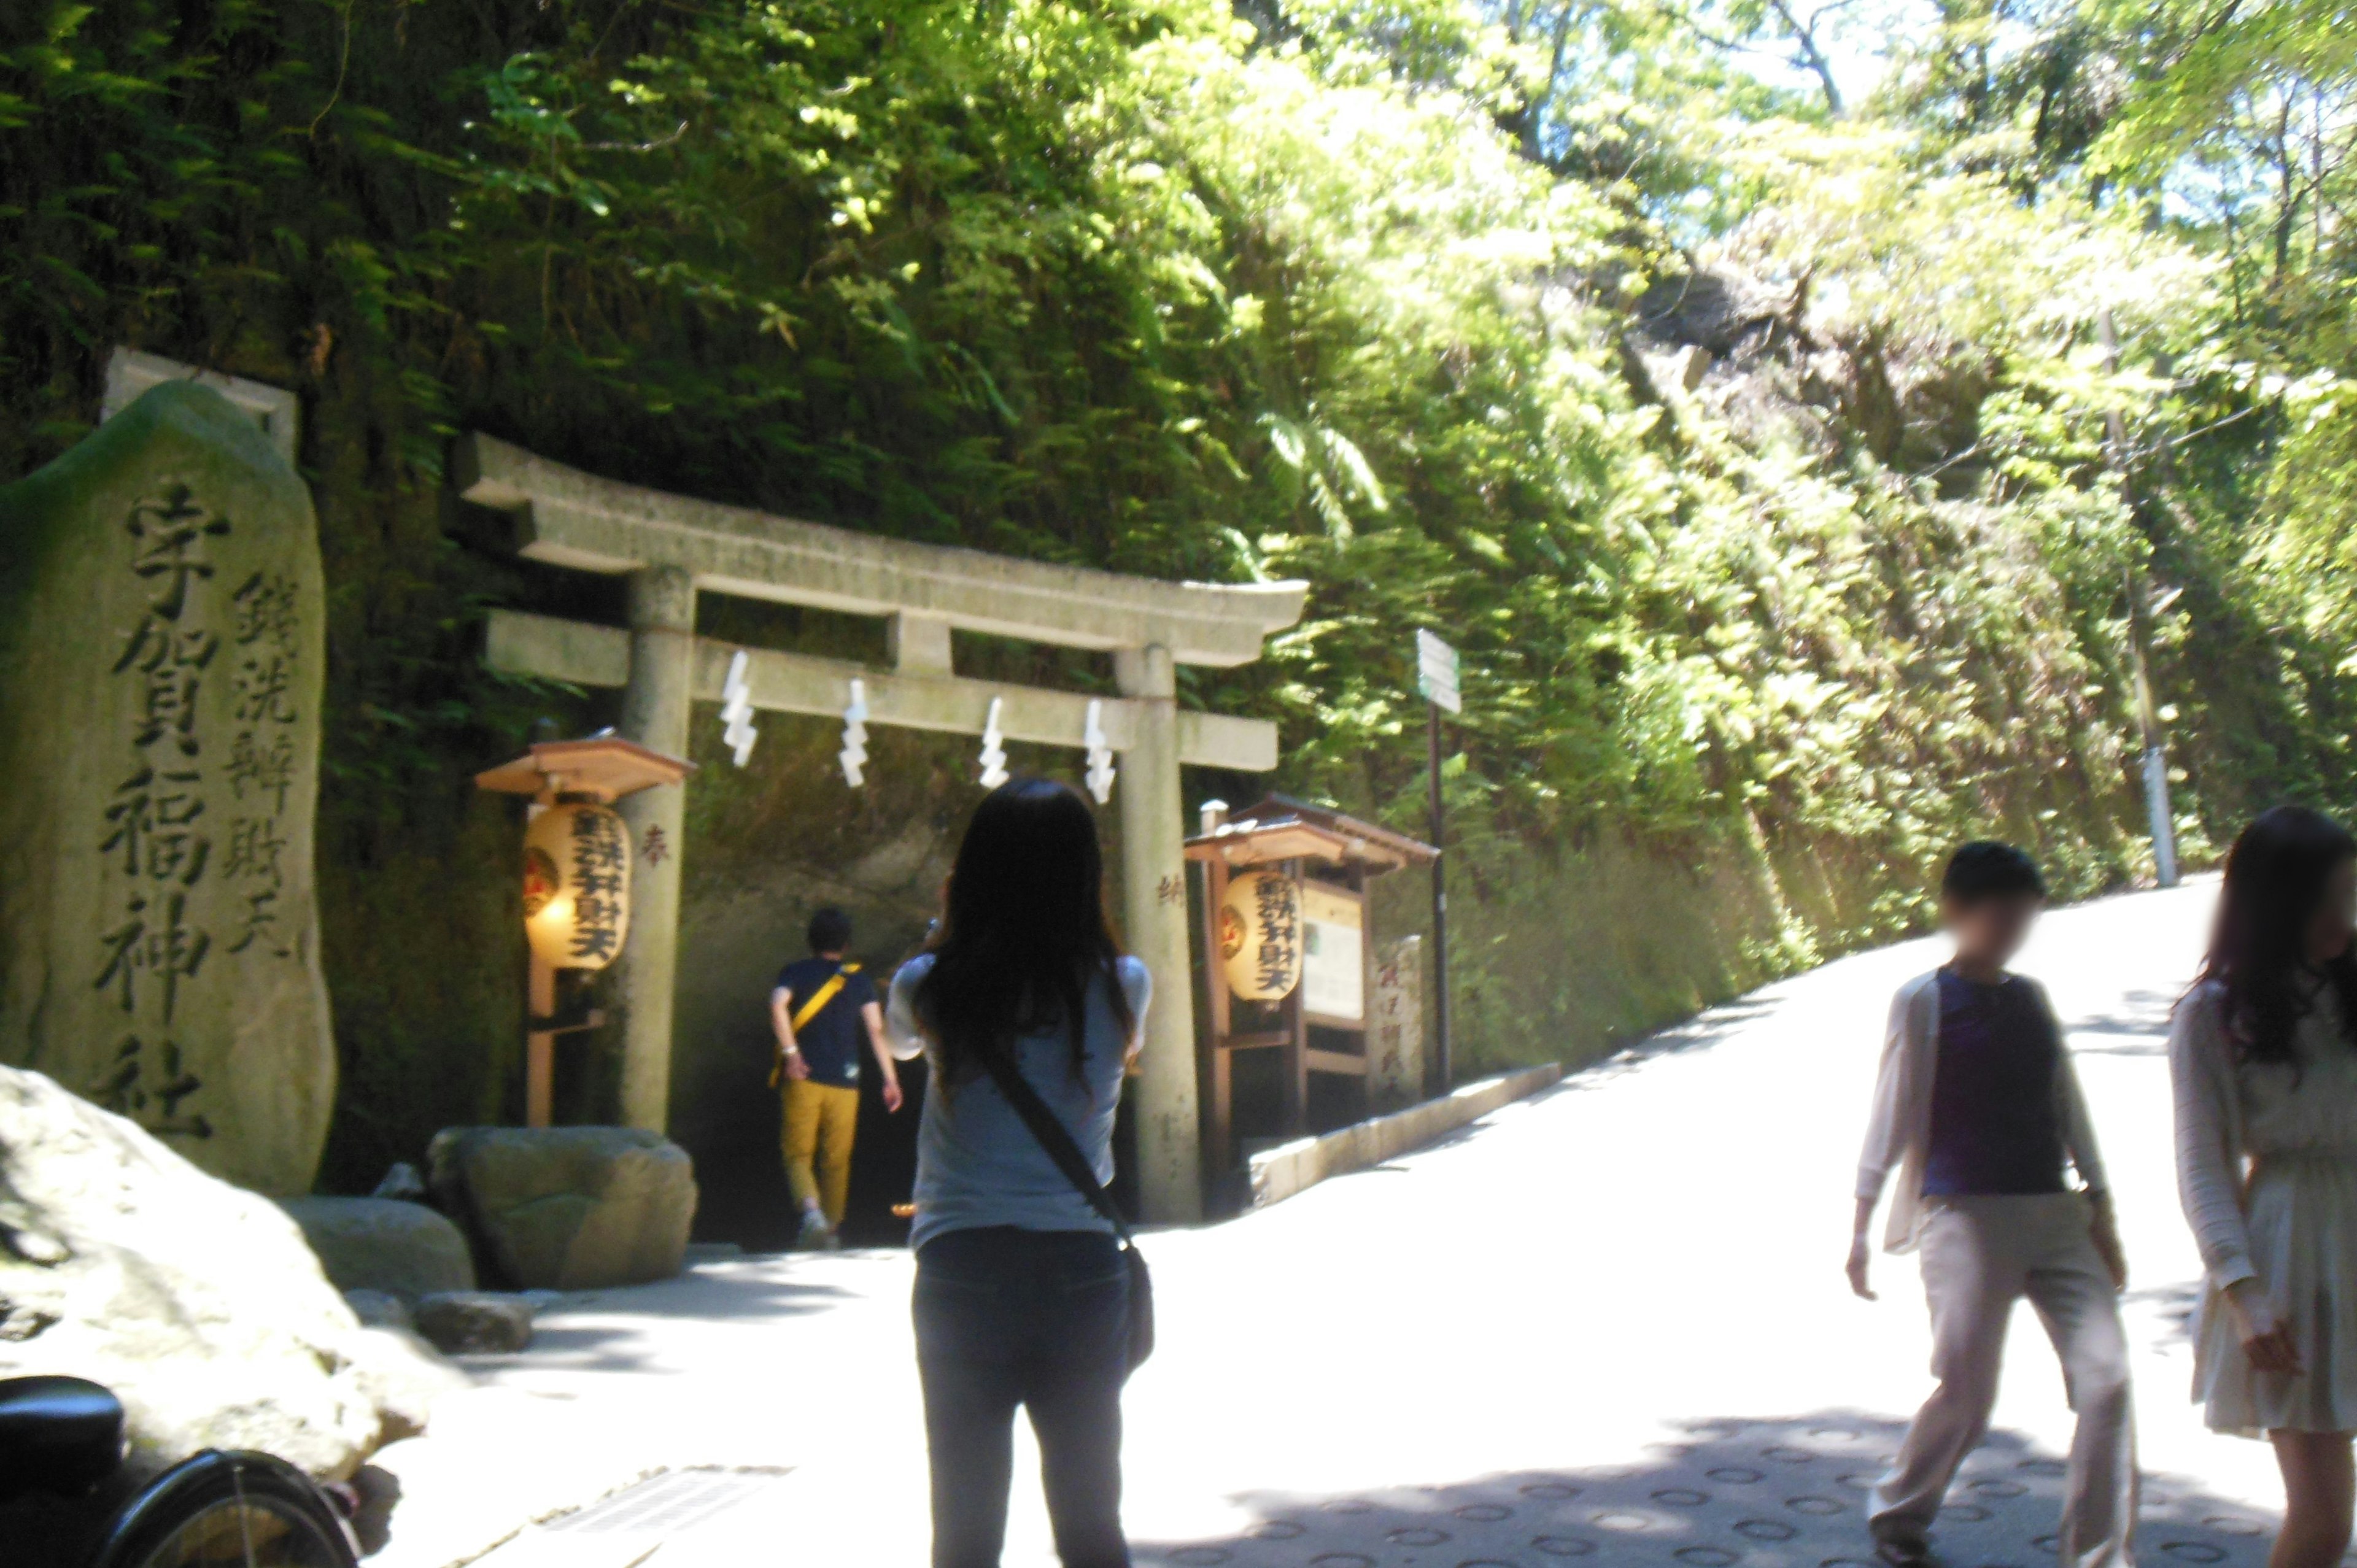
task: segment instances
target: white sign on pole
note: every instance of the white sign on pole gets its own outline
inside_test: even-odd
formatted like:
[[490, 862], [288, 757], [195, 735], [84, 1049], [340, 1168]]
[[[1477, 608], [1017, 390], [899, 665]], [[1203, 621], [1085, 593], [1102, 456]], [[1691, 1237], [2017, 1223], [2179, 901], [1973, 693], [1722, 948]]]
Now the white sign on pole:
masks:
[[1462, 703], [1459, 685], [1459, 660], [1456, 650], [1427, 630], [1418, 628], [1416, 635], [1418, 667], [1418, 691], [1431, 702], [1453, 714], [1462, 714]]

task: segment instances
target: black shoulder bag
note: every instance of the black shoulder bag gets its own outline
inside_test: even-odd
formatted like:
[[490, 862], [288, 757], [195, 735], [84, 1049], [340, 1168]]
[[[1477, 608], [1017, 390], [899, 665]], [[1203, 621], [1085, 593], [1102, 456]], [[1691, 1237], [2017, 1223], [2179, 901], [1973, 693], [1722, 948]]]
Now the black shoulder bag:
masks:
[[1155, 1316], [1150, 1273], [1125, 1219], [1093, 1172], [1066, 1128], [1011, 1061], [999, 1053], [977, 1053], [996, 1087], [1073, 1187], [1112, 1225], [1120, 1241], [1127, 1273], [1127, 1370], [1134, 1371], [1151, 1356], [1155, 1344]]

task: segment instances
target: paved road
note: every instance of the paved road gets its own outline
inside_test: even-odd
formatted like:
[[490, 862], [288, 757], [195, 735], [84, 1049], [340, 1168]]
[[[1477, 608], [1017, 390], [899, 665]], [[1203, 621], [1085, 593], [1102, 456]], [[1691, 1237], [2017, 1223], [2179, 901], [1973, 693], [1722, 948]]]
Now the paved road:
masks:
[[[1527, 1568], [1579, 1558], [1685, 1568], [1813, 1568], [1863, 1559], [1862, 1491], [1928, 1384], [1923, 1306], [1910, 1260], [1879, 1261], [1881, 1302], [1854, 1301], [1840, 1277], [1852, 1167], [1888, 994], [1936, 952], [1920, 942], [1852, 958], [1756, 993], [1431, 1148], [1225, 1226], [1153, 1237], [1164, 1348], [1131, 1385], [1128, 1518], [1141, 1563], [1278, 1568]], [[705, 1264], [686, 1280], [567, 1305], [528, 1355], [479, 1366], [484, 1385], [447, 1408], [434, 1437], [386, 1451], [407, 1492], [385, 1568], [443, 1568], [529, 1516], [576, 1504], [655, 1466], [778, 1466], [788, 1472], [762, 1498], [675, 1540], [655, 1563], [921, 1563], [925, 1533], [921, 1433], [906, 1324], [908, 1258], [878, 1253]], [[2114, 1175], [2135, 1274], [2129, 1302], [2147, 1486], [2146, 1561], [2256, 1568], [2275, 1486], [2264, 1448], [2204, 1433], [2185, 1395], [2190, 1370], [2182, 1322], [2199, 1268], [2177, 1213], [2169, 1165], [2165, 1015], [2191, 969], [2212, 890], [2203, 886], [2111, 900], [2050, 915], [2023, 964], [2048, 981], [2067, 1022]], [[1997, 1427], [1942, 1529], [1957, 1564], [2036, 1564], [2049, 1554], [2068, 1418], [2053, 1361], [2028, 1312], [2018, 1316]], [[1011, 1568], [1052, 1562], [1034, 1485], [1018, 1482]]]

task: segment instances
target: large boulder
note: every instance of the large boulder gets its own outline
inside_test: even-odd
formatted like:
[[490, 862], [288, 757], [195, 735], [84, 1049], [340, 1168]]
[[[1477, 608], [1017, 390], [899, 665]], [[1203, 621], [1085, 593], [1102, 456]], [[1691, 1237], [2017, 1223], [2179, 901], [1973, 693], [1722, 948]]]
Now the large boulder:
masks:
[[155, 387], [56, 461], [0, 490], [0, 1063], [36, 1069], [140, 1125], [212, 1174], [273, 1195], [308, 1191], [326, 1136], [337, 1072], [314, 896], [314, 838], [326, 610], [316, 524], [307, 488], [255, 423], [212, 388], [178, 381]]
[[423, 1204], [380, 1197], [315, 1197], [283, 1200], [281, 1204], [296, 1222], [330, 1282], [341, 1291], [379, 1291], [411, 1299], [434, 1293], [473, 1291], [477, 1281], [467, 1238], [450, 1219]]
[[428, 1152], [428, 1184], [439, 1207], [459, 1219], [475, 1241], [479, 1270], [512, 1289], [582, 1290], [667, 1278], [680, 1273], [698, 1196], [686, 1152], [651, 1131], [616, 1127], [515, 1128], [447, 1128], [435, 1136]]
[[80, 1375], [110, 1386], [125, 1402], [134, 1469], [155, 1471], [207, 1446], [269, 1451], [322, 1477], [348, 1477], [380, 1443], [415, 1429], [454, 1371], [404, 1335], [364, 1327], [326, 1277], [295, 1222], [273, 1201], [210, 1176], [128, 1120], [104, 1112], [38, 1073], [0, 1067], [0, 1377], [45, 1373]]

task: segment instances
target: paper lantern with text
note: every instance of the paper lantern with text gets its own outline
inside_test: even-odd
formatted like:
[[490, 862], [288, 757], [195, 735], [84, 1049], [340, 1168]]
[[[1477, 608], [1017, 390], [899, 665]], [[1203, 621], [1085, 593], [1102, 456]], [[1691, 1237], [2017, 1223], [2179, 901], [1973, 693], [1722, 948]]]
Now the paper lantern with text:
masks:
[[618, 955], [627, 934], [630, 909], [630, 849], [628, 829], [618, 813], [604, 805], [567, 802], [548, 807], [533, 819], [525, 832], [523, 903], [528, 940], [534, 957], [551, 968], [601, 970]]
[[1300, 894], [1294, 879], [1275, 871], [1254, 871], [1230, 880], [1219, 915], [1221, 955], [1227, 982], [1233, 994], [1248, 1001], [1275, 1001], [1289, 995], [1299, 980], [1302, 961]]

